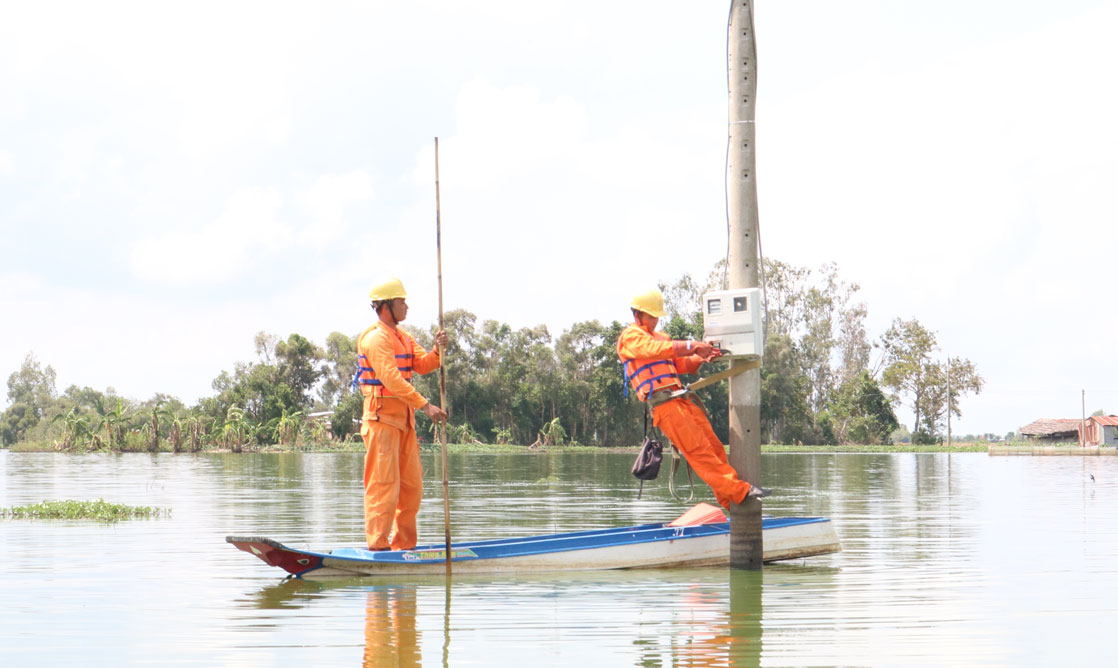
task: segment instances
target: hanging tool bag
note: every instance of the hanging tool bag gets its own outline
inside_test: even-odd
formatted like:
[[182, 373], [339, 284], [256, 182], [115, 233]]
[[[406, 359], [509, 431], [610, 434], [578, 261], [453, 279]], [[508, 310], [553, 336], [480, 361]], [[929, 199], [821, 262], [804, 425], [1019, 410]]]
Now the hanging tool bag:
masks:
[[648, 434], [648, 409], [646, 404], [645, 419], [645, 438], [631, 471], [634, 476], [641, 481], [638, 493], [639, 500], [643, 491], [643, 482], [647, 480], [654, 480], [658, 475], [662, 460], [663, 448], [662, 443]]
[[643, 486], [643, 481], [655, 479], [658, 475], [662, 459], [662, 443], [647, 436], [632, 468], [632, 474], [641, 481]]

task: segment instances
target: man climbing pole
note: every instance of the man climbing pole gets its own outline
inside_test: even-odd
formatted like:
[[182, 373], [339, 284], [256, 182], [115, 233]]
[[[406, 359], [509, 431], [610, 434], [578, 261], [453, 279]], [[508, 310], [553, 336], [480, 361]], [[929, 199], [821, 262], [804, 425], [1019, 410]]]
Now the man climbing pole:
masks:
[[428, 353], [410, 334], [397, 327], [407, 316], [406, 293], [400, 279], [392, 278], [373, 287], [369, 295], [379, 320], [357, 338], [358, 368], [353, 384], [364, 394], [361, 434], [366, 447], [364, 466], [364, 509], [367, 543], [371, 550], [410, 549], [415, 547], [417, 540], [416, 518], [422, 497], [422, 471], [415, 425], [415, 411], [419, 409], [435, 422], [447, 420], [447, 413], [423, 397], [411, 384], [412, 373], [427, 374], [440, 366], [438, 347], [447, 344], [448, 336], [440, 329], [435, 336], [436, 349]]
[[663, 297], [659, 290], [651, 290], [635, 296], [631, 304], [634, 322], [624, 329], [618, 338], [617, 353], [624, 366], [626, 378], [641, 401], [646, 401], [651, 409], [654, 424], [676, 447], [699, 476], [711, 487], [719, 504], [728, 509], [731, 503], [742, 503], [747, 496], [753, 498], [765, 496], [769, 492], [739, 479], [733, 468], [729, 465], [725, 447], [715, 434], [702, 408], [690, 398], [679, 377], [679, 373], [694, 373], [703, 363], [719, 356], [720, 352], [710, 344], [701, 341], [671, 340], [665, 333], [655, 331], [660, 318], [664, 316]]

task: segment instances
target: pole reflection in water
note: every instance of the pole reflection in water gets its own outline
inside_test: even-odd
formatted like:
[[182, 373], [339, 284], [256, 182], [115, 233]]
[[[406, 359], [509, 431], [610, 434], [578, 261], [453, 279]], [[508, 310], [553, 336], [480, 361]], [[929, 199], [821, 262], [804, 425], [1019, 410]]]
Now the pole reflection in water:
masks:
[[764, 573], [760, 570], [729, 569], [730, 604], [728, 638], [728, 654], [730, 666], [760, 666], [762, 647], [762, 594]]
[[[416, 625], [417, 609], [417, 591], [415, 586], [389, 584], [369, 587], [366, 597], [364, 666], [422, 666], [421, 637]], [[444, 648], [444, 665], [446, 657]]]
[[[725, 577], [692, 586], [674, 608], [685, 612], [670, 637], [670, 659], [667, 665], [686, 667], [755, 667], [760, 665], [762, 645], [762, 572], [728, 569], [717, 573]], [[647, 655], [645, 665], [659, 665], [656, 661], [649, 662]]]
[[451, 587], [452, 581], [449, 574], [446, 579], [445, 586], [444, 629], [443, 656], [443, 666], [449, 666], [450, 629], [451, 593]]

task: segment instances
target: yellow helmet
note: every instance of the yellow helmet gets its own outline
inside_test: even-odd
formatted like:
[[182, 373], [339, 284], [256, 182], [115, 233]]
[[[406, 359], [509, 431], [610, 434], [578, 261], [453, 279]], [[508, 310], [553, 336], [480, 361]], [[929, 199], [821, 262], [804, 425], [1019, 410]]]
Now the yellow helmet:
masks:
[[664, 317], [666, 313], [664, 309], [662, 293], [658, 289], [653, 289], [639, 294], [634, 297], [631, 304], [631, 308], [641, 311], [656, 318]]
[[390, 278], [374, 286], [370, 291], [369, 298], [374, 301], [383, 301], [398, 298], [406, 298], [407, 295], [402, 283], [398, 278]]

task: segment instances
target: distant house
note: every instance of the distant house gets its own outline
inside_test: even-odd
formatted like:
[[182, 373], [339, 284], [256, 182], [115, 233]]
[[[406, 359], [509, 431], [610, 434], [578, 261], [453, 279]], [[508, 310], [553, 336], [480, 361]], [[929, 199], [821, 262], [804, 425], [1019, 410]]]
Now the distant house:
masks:
[[[1020, 429], [1020, 433], [1028, 440], [1045, 443], [1067, 443], [1072, 442], [1089, 446], [1118, 446], [1118, 416], [1094, 416], [1087, 418], [1085, 423], [1080, 418], [1064, 419], [1039, 419]], [[1081, 431], [1085, 437], [1081, 439]]]
[[1093, 416], [1087, 419], [1085, 434], [1086, 436], [1085, 441], [1086, 445], [1095, 446], [1113, 446], [1118, 445], [1118, 416], [1111, 415], [1109, 416]]
[[312, 422], [318, 422], [323, 424], [327, 430], [331, 428], [331, 417], [335, 411], [328, 411], [314, 412], [307, 414], [307, 419]]
[[1083, 422], [1079, 419], [1038, 419], [1028, 425], [1021, 427], [1019, 431], [1026, 440], [1047, 443], [1066, 443], [1071, 442], [1080, 443], [1080, 428]]

